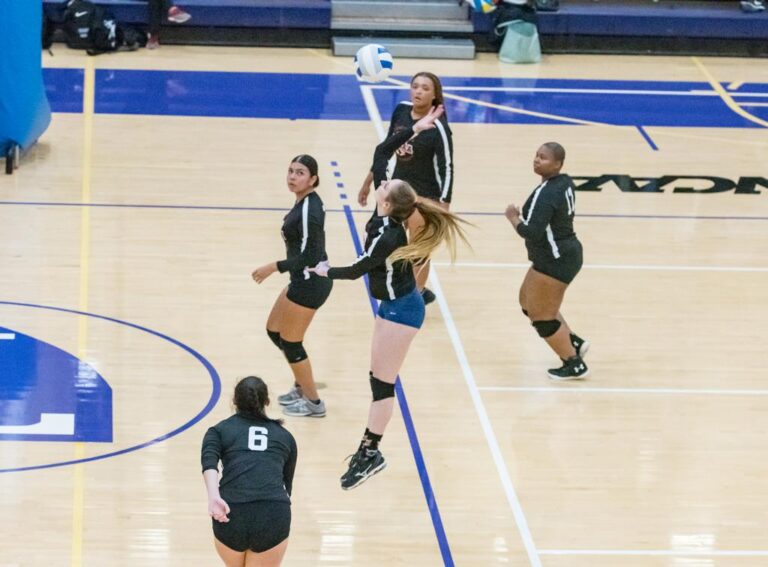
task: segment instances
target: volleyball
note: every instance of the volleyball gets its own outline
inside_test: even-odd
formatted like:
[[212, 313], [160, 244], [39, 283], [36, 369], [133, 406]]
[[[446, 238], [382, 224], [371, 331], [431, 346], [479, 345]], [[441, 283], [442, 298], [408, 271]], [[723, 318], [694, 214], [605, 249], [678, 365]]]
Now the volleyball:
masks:
[[393, 58], [389, 51], [383, 46], [376, 44], [369, 44], [360, 48], [357, 52], [354, 59], [356, 74], [360, 80], [371, 83], [378, 83], [383, 81], [390, 76], [393, 66]]
[[471, 7], [475, 11], [486, 14], [491, 12], [496, 9], [496, 3], [492, 0], [467, 0], [467, 2]]

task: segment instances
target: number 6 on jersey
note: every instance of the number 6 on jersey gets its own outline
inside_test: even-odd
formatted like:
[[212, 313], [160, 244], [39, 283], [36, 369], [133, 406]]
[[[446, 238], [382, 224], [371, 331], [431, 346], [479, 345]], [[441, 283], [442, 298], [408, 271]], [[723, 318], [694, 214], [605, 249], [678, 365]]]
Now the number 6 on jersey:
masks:
[[250, 426], [248, 432], [248, 449], [254, 451], [266, 451], [268, 443], [268, 438], [267, 436], [268, 432], [267, 428], [256, 426]]

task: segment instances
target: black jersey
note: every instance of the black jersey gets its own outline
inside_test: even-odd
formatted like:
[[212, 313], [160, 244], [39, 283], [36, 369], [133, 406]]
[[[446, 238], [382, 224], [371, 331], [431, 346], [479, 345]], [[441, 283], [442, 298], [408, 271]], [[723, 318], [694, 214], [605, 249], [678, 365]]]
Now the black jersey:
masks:
[[398, 248], [404, 246], [408, 243], [406, 232], [404, 226], [386, 216], [379, 216], [374, 213], [366, 225], [366, 232], [365, 251], [352, 266], [328, 269], [328, 277], [334, 279], [357, 279], [368, 272], [371, 293], [374, 298], [381, 300], [392, 300], [406, 295], [415, 289], [416, 284], [411, 263], [400, 260], [393, 263], [387, 258]]
[[285, 242], [287, 259], [277, 262], [277, 268], [281, 274], [289, 270], [291, 280], [307, 280], [316, 276], [307, 271], [306, 267], [315, 267], [319, 261], [328, 260], [325, 248], [325, 234], [324, 230], [325, 212], [322, 200], [318, 194], [313, 191], [297, 202], [284, 218], [282, 229], [282, 235]]
[[297, 447], [293, 436], [277, 422], [246, 417], [240, 414], [236, 414], [208, 429], [202, 442], [201, 461], [203, 471], [211, 469], [218, 470], [219, 460], [224, 465], [220, 482], [220, 495], [227, 502], [238, 503], [256, 501], [282, 501], [289, 502], [297, 456]]
[[[386, 179], [387, 163], [394, 151], [396, 155], [396, 166], [391, 178], [407, 181], [420, 196], [443, 202], [451, 202], [453, 182], [453, 155], [452, 134], [444, 114], [435, 123], [435, 127], [421, 132], [414, 138], [405, 140], [397, 147], [387, 152], [382, 152], [377, 148], [371, 170], [374, 175], [374, 187], [378, 187], [381, 182]], [[389, 138], [403, 130], [411, 129], [416, 121], [411, 116], [412, 102], [402, 102], [394, 109], [387, 136]]]
[[530, 259], [535, 255], [540, 257], [556, 259], [560, 258], [562, 245], [576, 239], [573, 224], [575, 213], [575, 195], [571, 178], [565, 174], [560, 174], [545, 181], [536, 188], [526, 201], [521, 212], [521, 222], [517, 227], [517, 231], [525, 240]]

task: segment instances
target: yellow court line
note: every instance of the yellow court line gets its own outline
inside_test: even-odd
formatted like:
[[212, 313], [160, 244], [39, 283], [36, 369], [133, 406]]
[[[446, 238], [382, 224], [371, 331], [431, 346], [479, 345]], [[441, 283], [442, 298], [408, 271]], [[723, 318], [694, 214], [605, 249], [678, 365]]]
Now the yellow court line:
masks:
[[[89, 203], [91, 198], [91, 181], [94, 107], [95, 103], [95, 72], [93, 59], [89, 57], [85, 60], [83, 98], [83, 145], [81, 203]], [[84, 464], [74, 465], [72, 523], [71, 567], [82, 567], [84, 500]], [[90, 239], [90, 207], [81, 207], [80, 259], [79, 311], [88, 311]], [[79, 360], [85, 360], [88, 329], [86, 316], [78, 316], [78, 334], [77, 351]], [[75, 460], [85, 458], [85, 445], [81, 442], [75, 442]]]
[[768, 127], [768, 122], [760, 118], [749, 113], [736, 103], [728, 92], [723, 88], [721, 84], [716, 81], [712, 75], [696, 56], [691, 58], [694, 63], [705, 76], [715, 92], [719, 95], [726, 105], [737, 114], [752, 122], [760, 125], [764, 127]]
[[735, 81], [737, 82], [733, 82], [728, 85], [728, 90], [737, 90], [745, 83], [742, 81]]
[[343, 67], [345, 70], [350, 71], [354, 74], [354, 63], [349, 62], [348, 58], [343, 59], [339, 57], [328, 55], [320, 50], [313, 48], [306, 48], [306, 51], [318, 57], [325, 59], [329, 61], [335, 65]]

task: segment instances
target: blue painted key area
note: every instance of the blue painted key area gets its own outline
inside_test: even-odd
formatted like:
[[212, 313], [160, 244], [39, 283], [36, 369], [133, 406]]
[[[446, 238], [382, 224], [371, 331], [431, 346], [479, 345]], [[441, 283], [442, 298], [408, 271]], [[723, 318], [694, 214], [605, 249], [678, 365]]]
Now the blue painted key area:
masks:
[[112, 442], [112, 390], [105, 380], [92, 366], [55, 346], [11, 329], [0, 327], [0, 440]]
[[[456, 123], [494, 123], [529, 124], [568, 123], [564, 118], [618, 125], [640, 126], [753, 128], [760, 126], [733, 112], [706, 82], [619, 81], [548, 79], [516, 79], [444, 77], [445, 93], [463, 97], [469, 100], [446, 100], [449, 121]], [[97, 70], [95, 109], [97, 113], [116, 114], [328, 120], [369, 120], [358, 82], [353, 75], [121, 70]], [[54, 112], [81, 112], [83, 71], [78, 69], [46, 69], [44, 74], [47, 94]], [[735, 102], [757, 117], [768, 118], [768, 83], [746, 83], [728, 92]], [[385, 84], [371, 86], [382, 119], [387, 120], [397, 103], [408, 98], [407, 90]], [[528, 111], [551, 116], [530, 116], [514, 110]]]

